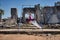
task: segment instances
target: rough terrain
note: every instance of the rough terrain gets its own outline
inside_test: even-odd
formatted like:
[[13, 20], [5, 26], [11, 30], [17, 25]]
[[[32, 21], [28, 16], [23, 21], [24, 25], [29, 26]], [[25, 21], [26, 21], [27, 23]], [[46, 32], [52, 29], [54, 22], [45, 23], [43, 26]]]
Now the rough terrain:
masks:
[[33, 35], [21, 34], [0, 34], [0, 40], [60, 40], [60, 34], [54, 35], [49, 35], [51, 34], [47, 35], [45, 34], [39, 35], [41, 34], [37, 35]]

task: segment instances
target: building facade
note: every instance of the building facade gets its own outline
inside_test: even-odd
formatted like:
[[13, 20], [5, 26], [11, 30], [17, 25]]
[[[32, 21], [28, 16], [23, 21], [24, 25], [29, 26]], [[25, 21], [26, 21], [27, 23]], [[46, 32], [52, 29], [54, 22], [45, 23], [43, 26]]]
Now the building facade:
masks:
[[56, 6], [47, 6], [43, 8], [44, 12], [43, 14], [44, 16], [44, 22], [45, 24], [50, 23], [60, 23], [60, 2], [56, 2], [55, 5]]

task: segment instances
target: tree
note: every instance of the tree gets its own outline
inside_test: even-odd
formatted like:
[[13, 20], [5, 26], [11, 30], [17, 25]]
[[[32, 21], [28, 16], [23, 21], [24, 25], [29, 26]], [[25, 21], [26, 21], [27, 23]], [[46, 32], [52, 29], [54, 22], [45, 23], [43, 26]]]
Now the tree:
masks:
[[1, 21], [3, 13], [4, 15], [4, 10], [0, 9], [0, 23]]

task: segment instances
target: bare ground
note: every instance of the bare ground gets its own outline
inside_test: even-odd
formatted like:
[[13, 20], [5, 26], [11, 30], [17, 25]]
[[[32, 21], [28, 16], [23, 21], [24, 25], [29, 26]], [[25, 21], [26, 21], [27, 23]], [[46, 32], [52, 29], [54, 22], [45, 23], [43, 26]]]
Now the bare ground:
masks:
[[48, 36], [44, 34], [40, 35], [33, 35], [21, 34], [0, 34], [0, 40], [60, 40], [60, 34], [54, 35], [50, 35]]

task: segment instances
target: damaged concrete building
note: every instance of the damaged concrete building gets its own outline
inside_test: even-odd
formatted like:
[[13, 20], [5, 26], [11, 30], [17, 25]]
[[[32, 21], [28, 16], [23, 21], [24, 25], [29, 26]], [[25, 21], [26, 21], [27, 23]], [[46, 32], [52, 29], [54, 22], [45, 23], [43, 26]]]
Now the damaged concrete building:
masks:
[[41, 18], [40, 15], [41, 17], [40, 5], [39, 3], [37, 6], [36, 4], [34, 8], [23, 8], [23, 12], [22, 15], [24, 23], [26, 23], [25, 15], [28, 11], [28, 14], [30, 14], [34, 13], [34, 19], [39, 23]]
[[56, 6], [47, 6], [43, 8], [44, 12], [43, 14], [44, 16], [44, 22], [45, 24], [50, 23], [55, 23], [53, 24], [58, 23], [60, 23], [60, 2], [56, 2], [55, 5]]

